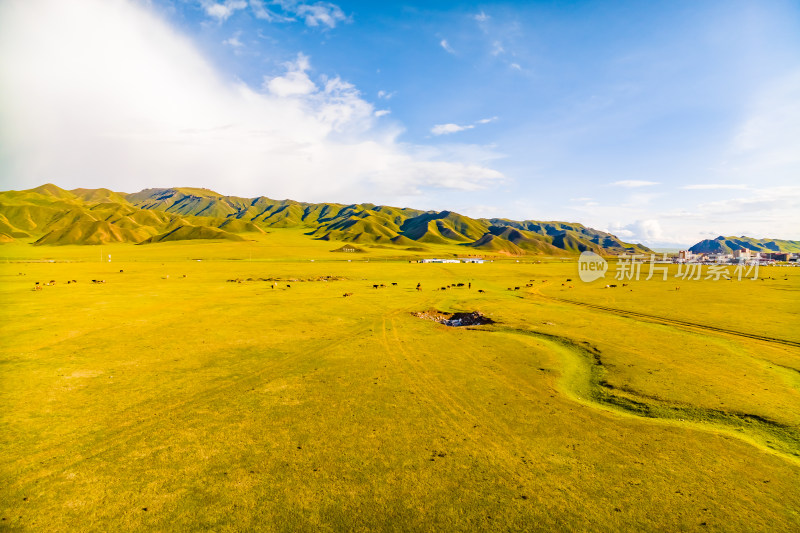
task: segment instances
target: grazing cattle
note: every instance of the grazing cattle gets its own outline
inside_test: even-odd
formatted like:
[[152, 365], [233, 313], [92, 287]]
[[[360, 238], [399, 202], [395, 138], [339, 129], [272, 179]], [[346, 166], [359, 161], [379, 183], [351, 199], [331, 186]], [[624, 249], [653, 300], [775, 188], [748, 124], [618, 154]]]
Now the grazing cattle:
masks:
[[616, 288], [618, 286], [614, 284], [613, 284], [609, 286], [612, 288]]
[[464, 283], [459, 283], [455, 286], [459, 287], [463, 287], [464, 285]]
[[353, 295], [353, 293], [345, 293], [344, 292], [343, 297], [348, 297]]
[[482, 289], [478, 289], [478, 291], [476, 292], [480, 293], [484, 293], [486, 292]]
[[391, 285], [393, 286], [397, 286], [397, 282], [392, 282]]
[[125, 271], [122, 269], [121, 268], [119, 272], [122, 273]]
[[622, 286], [625, 287], [629, 284], [626, 283], [623, 283]]
[[42, 286], [37, 284], [33, 287], [34, 292], [35, 291], [40, 291], [42, 290]]
[[677, 291], [681, 290], [680, 289], [680, 287], [678, 286], [674, 289]]
[[439, 289], [443, 291], [447, 290], [447, 287], [442, 287]]
[[520, 287], [518, 286], [513, 288], [515, 289], [513, 290], [517, 291], [520, 290]]
[[416, 287], [417, 292], [418, 291], [419, 291], [423, 290], [421, 289], [421, 285], [418, 284]]
[[471, 289], [471, 283], [472, 282], [468, 283], [468, 289]]
[[291, 288], [291, 286], [292, 285], [288, 284], [287, 283], [286, 288]]
[[374, 284], [373, 287], [374, 289], [378, 289], [379, 287], [379, 285], [378, 284]]
[[566, 280], [567, 282], [571, 282], [572, 280], [571, 278], [567, 278]]

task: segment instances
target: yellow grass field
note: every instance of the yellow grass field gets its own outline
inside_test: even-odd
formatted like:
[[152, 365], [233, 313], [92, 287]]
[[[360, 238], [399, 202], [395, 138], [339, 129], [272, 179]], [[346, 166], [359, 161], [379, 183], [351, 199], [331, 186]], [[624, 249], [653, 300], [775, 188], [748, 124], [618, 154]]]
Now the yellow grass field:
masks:
[[[528, 257], [475, 264], [411, 264], [409, 260], [423, 255], [398, 248], [369, 248], [365, 254], [331, 253], [341, 243], [308, 240], [299, 230], [275, 230], [256, 241], [53, 247], [14, 243], [0, 246], [0, 531], [473, 531], [477, 530], [800, 531], [800, 268], [762, 267], [757, 280], [675, 281], [672, 266], [667, 280], [614, 281], [614, 263], [605, 279], [583, 284], [578, 278], [577, 259]], [[413, 316], [414, 311], [480, 311], [495, 324], [455, 328]], [[460, 248], [430, 245], [426, 257], [458, 254]]]

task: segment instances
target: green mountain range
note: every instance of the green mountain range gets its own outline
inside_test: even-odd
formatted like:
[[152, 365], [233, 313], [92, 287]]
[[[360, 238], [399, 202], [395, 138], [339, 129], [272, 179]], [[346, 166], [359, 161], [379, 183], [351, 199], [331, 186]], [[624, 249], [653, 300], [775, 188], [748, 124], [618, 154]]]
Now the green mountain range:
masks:
[[745, 236], [737, 237], [728, 237], [720, 236], [714, 239], [708, 239], [701, 241], [689, 248], [689, 251], [696, 253], [717, 253], [730, 254], [735, 250], [746, 248], [752, 251], [769, 253], [778, 252], [788, 252], [795, 253], [800, 252], [800, 241], [772, 239], [757, 239]]
[[76, 189], [69, 191], [50, 184], [27, 190], [0, 192], [0, 242], [29, 240], [36, 245], [101, 244], [123, 242], [143, 244], [181, 240], [203, 239], [248, 240], [273, 228], [303, 228], [309, 238], [369, 245], [395, 245], [418, 250], [428, 244], [461, 245], [477, 254], [481, 251], [510, 255], [542, 254], [551, 255], [567, 255], [589, 250], [604, 255], [624, 253], [650, 253], [649, 249], [640, 244], [625, 243], [613, 235], [574, 223], [506, 220], [502, 219], [475, 219], [449, 211], [436, 212], [369, 204], [306, 203], [287, 200], [273, 200], [267, 197], [245, 198], [224, 195], [201, 188], [173, 188], [147, 189], [131, 194], [115, 192], [107, 189]]

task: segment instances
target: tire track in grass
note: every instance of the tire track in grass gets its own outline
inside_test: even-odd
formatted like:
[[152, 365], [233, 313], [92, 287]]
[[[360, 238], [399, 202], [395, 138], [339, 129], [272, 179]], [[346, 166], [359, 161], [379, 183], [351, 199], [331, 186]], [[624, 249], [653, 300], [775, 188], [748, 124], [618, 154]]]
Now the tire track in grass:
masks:
[[[75, 467], [83, 462], [98, 458], [155, 429], [162, 424], [163, 419], [175, 420], [175, 414], [185, 412], [187, 406], [200, 406], [216, 399], [234, 389], [252, 387], [260, 383], [263, 376], [302, 357], [325, 352], [338, 346], [351, 343], [353, 339], [369, 331], [371, 326], [362, 324], [343, 333], [337, 338], [311, 351], [296, 350], [279, 359], [270, 360], [259, 370], [237, 377], [228, 378], [216, 386], [208, 387], [188, 395], [181, 395], [179, 400], [173, 402], [166, 406], [156, 406], [149, 420], [129, 423], [109, 431], [107, 436], [100, 435], [100, 431], [91, 432], [82, 438], [83, 442], [93, 444], [91, 453], [83, 454], [78, 458], [60, 465], [55, 470], [36, 476], [36, 472], [43, 463], [57, 460], [63, 452], [60, 442], [50, 447], [27, 456], [29, 464], [34, 467], [34, 477], [25, 483], [34, 483]], [[133, 413], [153, 402], [145, 400], [127, 408], [124, 412]]]
[[550, 296], [547, 296], [538, 291], [528, 293], [544, 299], [595, 309], [625, 317], [644, 321], [657, 323], [663, 325], [669, 325], [691, 329], [696, 329], [747, 338], [764, 342], [783, 345], [800, 348], [800, 342], [734, 330], [698, 323], [675, 319], [633, 311], [631, 311], [567, 299]]
[[[486, 456], [490, 459], [492, 468], [497, 468], [509, 479], [514, 480], [517, 490], [530, 489], [533, 481], [521, 458], [511, 454], [513, 449], [525, 450], [531, 443], [508, 425], [498, 420], [494, 413], [479, 404], [467, 404], [448, 392], [448, 385], [440, 379], [428, 372], [425, 364], [415, 360], [414, 355], [408, 352], [399, 334], [394, 317], [389, 317], [394, 342], [386, 350], [396, 347], [398, 357], [394, 357], [398, 363], [406, 368], [411, 383], [422, 383], [423, 388], [416, 386], [417, 393], [424, 395], [426, 402], [441, 413], [446, 422], [463, 438], [470, 441], [476, 450], [492, 451]], [[474, 434], [476, 428], [481, 428], [478, 435]]]

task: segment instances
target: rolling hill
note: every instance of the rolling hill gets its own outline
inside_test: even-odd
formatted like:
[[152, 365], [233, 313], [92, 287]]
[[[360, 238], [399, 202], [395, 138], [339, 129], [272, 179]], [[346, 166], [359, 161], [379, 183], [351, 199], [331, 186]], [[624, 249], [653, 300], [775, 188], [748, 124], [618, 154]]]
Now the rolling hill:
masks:
[[769, 253], [774, 252], [788, 252], [795, 253], [800, 252], [800, 241], [773, 239], [757, 239], [750, 237], [743, 236], [739, 237], [728, 237], [720, 236], [714, 239], [708, 239], [701, 241], [689, 248], [689, 251], [696, 253], [718, 253], [729, 254], [736, 250], [744, 248], [748, 249], [752, 251]]
[[305, 203], [288, 200], [274, 200], [267, 197], [247, 198], [223, 195], [207, 189], [187, 187], [146, 189], [131, 195], [102, 188], [65, 190], [51, 183], [29, 190], [0, 192], [0, 243], [29, 238], [36, 245], [99, 244], [119, 242], [146, 244], [178, 240], [247, 240], [274, 228], [301, 228], [309, 238], [330, 241], [341, 241], [363, 245], [418, 247], [428, 244], [461, 245], [475, 253], [483, 252], [515, 256], [532, 254], [569, 255], [588, 250], [607, 255], [629, 252], [648, 253], [649, 249], [639, 244], [625, 243], [613, 235], [574, 223], [508, 220], [504, 219], [475, 219], [450, 211], [435, 212], [370, 204]]

